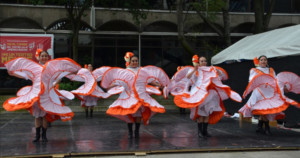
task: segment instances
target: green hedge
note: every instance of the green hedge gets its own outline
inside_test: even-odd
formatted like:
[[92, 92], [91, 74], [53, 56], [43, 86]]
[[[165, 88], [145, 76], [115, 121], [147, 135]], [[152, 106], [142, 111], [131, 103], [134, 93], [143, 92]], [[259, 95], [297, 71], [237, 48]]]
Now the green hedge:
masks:
[[59, 89], [63, 90], [72, 91], [70, 90], [75, 90], [81, 86], [81, 85], [85, 83], [81, 82], [79, 82], [67, 80], [68, 79], [63, 79], [59, 84]]

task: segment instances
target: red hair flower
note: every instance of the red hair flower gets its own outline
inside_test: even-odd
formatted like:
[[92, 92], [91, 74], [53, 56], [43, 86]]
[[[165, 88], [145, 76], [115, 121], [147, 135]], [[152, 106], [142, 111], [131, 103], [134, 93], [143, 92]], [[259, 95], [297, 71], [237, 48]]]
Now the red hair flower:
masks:
[[194, 55], [192, 59], [193, 64], [194, 66], [199, 63], [199, 59], [198, 55]]
[[131, 52], [126, 52], [125, 56], [124, 57], [124, 58], [126, 62], [126, 67], [130, 66], [129, 65], [129, 61], [130, 62], [132, 56], [133, 56], [135, 55]]
[[256, 56], [253, 60], [254, 64], [256, 67], [259, 66], [259, 61], [257, 57]]
[[39, 59], [40, 53], [44, 50], [41, 49], [37, 49], [35, 56], [38, 61]]

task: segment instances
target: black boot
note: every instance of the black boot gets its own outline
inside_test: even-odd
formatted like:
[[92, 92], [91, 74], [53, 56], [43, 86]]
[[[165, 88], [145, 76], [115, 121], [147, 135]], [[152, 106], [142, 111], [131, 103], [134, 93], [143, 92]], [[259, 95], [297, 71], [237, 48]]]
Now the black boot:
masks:
[[88, 109], [85, 109], [86, 118], [88, 118]]
[[36, 134], [35, 139], [31, 142], [38, 142], [40, 138], [40, 131], [41, 127], [37, 127], [39, 128], [36, 128]]
[[133, 124], [131, 123], [126, 124], [128, 125], [128, 137], [130, 140], [133, 136], [133, 132], [132, 128]]
[[93, 118], [93, 109], [90, 109], [90, 117]]
[[211, 137], [210, 133], [209, 135], [207, 130], [208, 124], [209, 123], [203, 123], [203, 135], [206, 137]]
[[262, 133], [263, 134], [264, 133], [263, 126], [264, 121], [263, 120], [259, 120], [258, 125], [256, 131], [256, 133]]
[[47, 131], [47, 128], [42, 127], [42, 142], [47, 142], [48, 141], [46, 136], [47, 134], [46, 135]]
[[264, 131], [266, 135], [272, 135], [271, 131], [270, 130], [269, 121], [264, 121], [265, 126], [265, 130]]
[[135, 138], [139, 138], [139, 133], [140, 123], [135, 123]]
[[198, 123], [198, 137], [203, 138], [203, 123], [201, 122], [202, 123]]

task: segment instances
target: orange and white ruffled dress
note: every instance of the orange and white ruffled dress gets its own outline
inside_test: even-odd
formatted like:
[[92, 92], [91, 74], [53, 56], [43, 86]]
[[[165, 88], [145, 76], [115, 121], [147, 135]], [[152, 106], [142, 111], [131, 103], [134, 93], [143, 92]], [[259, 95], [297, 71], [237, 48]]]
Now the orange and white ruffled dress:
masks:
[[[102, 79], [103, 75], [106, 71], [110, 69], [111, 68], [107, 66], [103, 66], [103, 67], [98, 68], [91, 72], [88, 70], [84, 68], [83, 68], [75, 75], [69, 75], [67, 76], [70, 80], [82, 82], [85, 82], [85, 84], [80, 87], [76, 90], [75, 91], [71, 91], [80, 101], [81, 99], [81, 106], [84, 107], [96, 106], [97, 105], [97, 101], [101, 98], [107, 98], [111, 96], [111, 94], [104, 92], [97, 84], [98, 81], [99, 83]], [[81, 89], [85, 87], [86, 89], [87, 87], [88, 86], [94, 86], [90, 89], [94, 89], [89, 93], [87, 95], [86, 93], [82, 93]]]
[[179, 96], [189, 92], [189, 89], [191, 85], [195, 82], [195, 78], [194, 76], [189, 79], [185, 76], [190, 72], [193, 71], [194, 67], [190, 66], [186, 66], [182, 68], [174, 74], [169, 84], [165, 87], [164, 86], [163, 93], [164, 97], [167, 99], [169, 94], [173, 95], [174, 96], [174, 100]]
[[222, 101], [226, 99], [230, 98], [235, 101], [240, 102], [242, 100], [239, 94], [231, 90], [229, 86], [225, 85], [221, 82], [221, 78], [223, 80], [228, 79], [228, 76], [225, 70], [222, 69], [222, 68], [210, 66], [211, 67], [203, 66], [198, 68], [198, 74], [193, 74], [191, 79], [195, 81], [192, 85], [191, 90], [187, 93], [181, 95], [177, 95], [174, 100], [176, 105], [182, 108], [190, 108], [191, 110], [190, 118], [194, 120], [201, 116], [209, 116], [209, 123], [214, 124], [218, 122], [222, 117], [225, 111], [225, 109]]
[[252, 93], [246, 104], [238, 111], [245, 117], [251, 117], [254, 115], [264, 115], [271, 121], [279, 119], [283, 119], [285, 116], [282, 111], [286, 110], [289, 104], [293, 105], [299, 108], [299, 103], [291, 99], [284, 96], [284, 85], [287, 90], [299, 94], [300, 92], [300, 77], [294, 73], [288, 72], [280, 72], [277, 76], [272, 68], [267, 68], [258, 67], [250, 69], [249, 83], [243, 95], [244, 99], [249, 93], [253, 92]]
[[[47, 62], [44, 66], [37, 63], [29, 59], [25, 58], [15, 58], [5, 63], [7, 70], [14, 74], [26, 79], [30, 79], [33, 83], [32, 86], [28, 86], [24, 87], [18, 91], [17, 96], [9, 99], [4, 102], [3, 106], [5, 110], [10, 111], [14, 111], [22, 109], [28, 109], [34, 117], [43, 117], [45, 116], [48, 121], [51, 122], [55, 120], [60, 119], [64, 121], [71, 120], [74, 114], [70, 108], [66, 106], [64, 106], [63, 99], [73, 99], [74, 95], [70, 92], [64, 90], [60, 90], [55, 87], [56, 83], [62, 78], [67, 75], [71, 73], [76, 73], [81, 67], [74, 61], [68, 58], [64, 58], [54, 59]], [[81, 89], [84, 90], [89, 90], [87, 89]]]
[[165, 72], [161, 69], [157, 67], [153, 66], [146, 66], [139, 68], [129, 68], [125, 69], [119, 68], [113, 68], [109, 70], [105, 73], [101, 82], [101, 86], [105, 88], [109, 88], [111, 84], [117, 86], [107, 91], [108, 93], [115, 94], [120, 93], [119, 98], [110, 105], [106, 113], [109, 115], [116, 117], [128, 123], [134, 123], [134, 117], [141, 117], [145, 125], [149, 123], [149, 119], [156, 113], [164, 113], [165, 111], [164, 107], [151, 97], [150, 94], [162, 95], [162, 94], [158, 88], [147, 85], [154, 81], [158, 82], [162, 85], [165, 86], [169, 83], [169, 79]]

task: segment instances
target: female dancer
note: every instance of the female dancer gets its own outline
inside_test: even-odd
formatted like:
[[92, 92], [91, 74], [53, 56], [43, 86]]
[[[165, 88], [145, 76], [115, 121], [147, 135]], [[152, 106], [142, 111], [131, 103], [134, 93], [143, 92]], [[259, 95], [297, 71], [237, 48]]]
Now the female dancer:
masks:
[[190, 108], [191, 112], [190, 116], [192, 120], [196, 120], [198, 124], [198, 137], [211, 137], [207, 130], [208, 124], [214, 124], [218, 122], [222, 117], [224, 113], [225, 109], [222, 101], [230, 97], [232, 99], [239, 102], [241, 101], [241, 97], [237, 93], [233, 91], [227, 86], [222, 84], [221, 79], [228, 79], [227, 73], [222, 68], [216, 67], [206, 67], [207, 63], [206, 58], [202, 56], [198, 60], [196, 55], [193, 58], [194, 69], [190, 69], [186, 76], [192, 83], [190, 92], [187, 94], [176, 96], [174, 100], [176, 105], [180, 107], [186, 108]]
[[67, 91], [55, 89], [56, 85], [61, 78], [68, 74], [77, 72], [81, 67], [69, 58], [56, 59], [49, 61], [50, 57], [47, 52], [39, 49], [36, 53], [36, 57], [39, 62], [39, 65], [33, 61], [26, 58], [16, 58], [9, 61], [5, 64], [9, 74], [20, 78], [29, 79], [33, 82], [32, 86], [28, 86], [24, 87], [18, 91], [17, 96], [9, 99], [4, 102], [3, 106], [5, 110], [9, 111], [13, 111], [21, 109], [28, 109], [35, 118], [35, 122], [36, 134], [35, 138], [33, 142], [39, 141], [40, 137], [40, 131], [42, 127], [42, 142], [48, 142], [46, 135], [48, 121], [53, 121], [59, 118], [64, 121], [71, 120], [74, 115], [70, 108], [63, 105], [61, 99], [65, 98], [69, 99], [73, 99], [74, 95]]
[[[32, 114], [35, 118], [36, 138], [32, 141], [35, 142], [39, 141], [40, 137], [40, 131], [42, 127], [42, 140], [43, 142], [47, 142], [47, 139], [46, 134], [47, 130], [48, 122], [46, 118], [46, 112], [41, 109], [38, 104], [39, 103], [35, 101], [30, 109], [29, 109]], [[38, 49], [35, 56], [38, 61], [40, 65], [44, 65], [50, 58], [48, 52], [40, 49]], [[23, 76], [16, 74], [15, 74], [10, 71], [8, 71], [9, 75], [14, 76], [20, 78], [24, 78]]]
[[[127, 57], [125, 56], [126, 63], [127, 69], [133, 71], [136, 76], [139, 68], [139, 61], [138, 57], [130, 53], [127, 53]], [[139, 132], [142, 115], [143, 107], [142, 105], [132, 116], [134, 118], [135, 128], [135, 132], [134, 130], [135, 136], [137, 139], [139, 136]], [[133, 128], [132, 130], [133, 123], [129, 123], [127, 124], [128, 126], [129, 138], [132, 138], [133, 132]]]
[[[97, 104], [98, 99], [97, 97], [89, 96], [83, 96], [83, 100], [81, 100], [81, 106], [85, 108], [86, 118], [88, 118], [88, 109], [90, 109], [90, 117], [93, 118], [93, 114], [94, 106], [98, 105]], [[89, 65], [88, 63], [87, 68], [91, 73], [93, 70], [93, 66], [90, 64]]]
[[[254, 64], [258, 67], [250, 69], [249, 83], [245, 92], [243, 96], [245, 98], [247, 94], [253, 91], [248, 101], [239, 111], [244, 117], [251, 117], [254, 115], [259, 115], [259, 121], [258, 126], [256, 132], [266, 134], [271, 135], [269, 123], [269, 120], [274, 121], [272, 120], [282, 119], [286, 116], [282, 112], [291, 104], [300, 107], [298, 103], [284, 96], [284, 92], [291, 91], [296, 93], [300, 93], [300, 90], [296, 88], [296, 84], [300, 85], [300, 78], [296, 74], [289, 72], [281, 72], [276, 76], [275, 72], [272, 68], [268, 67], [268, 61], [267, 56], [263, 55], [258, 58], [254, 58]], [[263, 130], [263, 124], [265, 128]]]
[[[198, 136], [200, 137], [207, 136], [205, 137], [210, 137], [210, 135], [207, 131], [209, 116], [213, 111], [222, 111], [222, 109], [220, 106], [214, 105], [213, 104], [210, 108], [208, 105], [202, 105], [204, 106], [199, 106], [191, 108], [191, 113], [195, 113], [197, 114], [192, 114], [196, 116], [196, 121], [198, 124]], [[195, 67], [193, 71], [187, 74], [187, 78], [190, 79], [191, 77], [195, 72], [198, 73], [198, 66], [206, 66], [207, 64], [206, 58], [204, 57], [200, 57], [199, 59], [199, 63], [193, 65], [195, 66]], [[215, 98], [218, 100], [220, 99], [216, 96], [216, 93], [213, 94], [215, 95], [211, 98]], [[197, 113], [196, 111], [197, 109]]]
[[[208, 123], [209, 119], [209, 115], [213, 113], [214, 111], [218, 111], [221, 112], [222, 110], [222, 109], [219, 105], [219, 103], [211, 104], [214, 100], [219, 101], [220, 99], [215, 91], [210, 91], [215, 93], [211, 93], [210, 98], [204, 99], [207, 100], [205, 105], [205, 100], [203, 104], [204, 104], [204, 105], [191, 108], [191, 116], [193, 116], [195, 117], [191, 119], [196, 119], [196, 121], [198, 124], [198, 136], [200, 137], [207, 136], [205, 137], [210, 137], [210, 135], [207, 131]], [[205, 57], [201, 56], [199, 59], [199, 63], [198, 64], [194, 64], [195, 67], [193, 71], [187, 74], [187, 78], [190, 79], [192, 75], [196, 72], [196, 76], [198, 72], [198, 65], [199, 67], [203, 66], [207, 66], [207, 61]]]
[[[85, 68], [80, 69], [77, 74], [77, 75], [74, 74], [66, 76], [69, 79], [74, 81], [85, 82], [85, 84], [80, 87], [76, 90], [71, 91], [80, 101], [81, 99], [81, 106], [85, 108], [86, 116], [87, 119], [88, 117], [88, 109], [90, 109], [90, 116], [92, 119], [93, 115], [93, 110], [95, 105], [96, 107], [98, 99], [103, 98], [107, 98], [111, 96], [111, 95], [103, 91], [97, 84], [97, 82], [100, 82], [104, 73], [111, 68], [107, 66], [105, 66], [95, 69], [93, 72], [93, 66], [90, 64], [87, 65], [85, 65]], [[82, 89], [88, 89], [92, 90], [87, 93], [82, 93]]]
[[[158, 103], [148, 95], [148, 93], [161, 94], [161, 92], [155, 87], [160, 87], [160, 85], [167, 85], [169, 81], [168, 76], [160, 69], [156, 67], [152, 66], [147, 66], [139, 69], [138, 57], [131, 52], [127, 52], [124, 58], [125, 58], [127, 69], [115, 68], [110, 69], [104, 74], [103, 79], [101, 83], [102, 87], [106, 88], [110, 88], [116, 86], [120, 86], [124, 87], [124, 89], [117, 100], [110, 106], [106, 113], [113, 116], [118, 118], [127, 122], [128, 128], [128, 138], [133, 138], [133, 123], [135, 123], [135, 129], [134, 134], [135, 138], [139, 138], [139, 134], [140, 124], [143, 119], [144, 125], [148, 124], [150, 117], [154, 115], [156, 112], [163, 113], [165, 112], [164, 107]], [[148, 84], [153, 85], [153, 86], [146, 85]]]
[[[43, 142], [47, 142], [48, 141], [46, 135], [48, 122], [45, 116], [46, 116], [46, 112], [42, 110], [39, 107], [37, 102], [35, 102], [32, 107], [32, 114], [35, 118], [36, 138], [32, 141], [35, 142], [39, 141], [40, 137], [40, 130], [42, 126], [42, 140]], [[40, 65], [45, 65], [46, 62], [51, 59], [47, 51], [40, 51], [38, 50], [36, 55]]]

